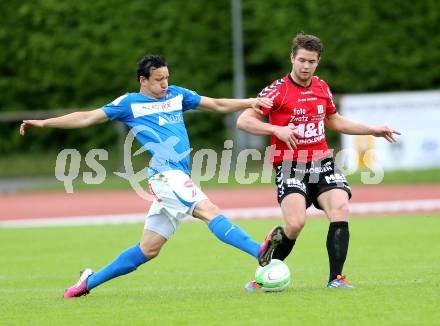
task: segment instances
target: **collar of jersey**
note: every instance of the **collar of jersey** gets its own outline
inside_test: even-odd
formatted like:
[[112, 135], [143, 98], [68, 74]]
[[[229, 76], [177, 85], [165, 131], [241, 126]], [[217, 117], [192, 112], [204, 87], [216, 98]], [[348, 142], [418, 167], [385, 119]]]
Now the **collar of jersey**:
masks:
[[299, 84], [295, 82], [291, 76], [290, 72], [288, 75], [287, 74], [289, 80], [296, 86], [302, 88], [310, 88], [312, 86], [313, 82], [313, 76], [310, 84], [310, 85], [306, 87]]

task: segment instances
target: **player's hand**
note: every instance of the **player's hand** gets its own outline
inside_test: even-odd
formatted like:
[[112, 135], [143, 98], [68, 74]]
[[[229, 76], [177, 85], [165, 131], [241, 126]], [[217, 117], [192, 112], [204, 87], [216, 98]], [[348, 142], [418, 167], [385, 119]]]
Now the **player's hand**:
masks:
[[297, 147], [298, 142], [298, 138], [301, 136], [296, 132], [296, 127], [294, 126], [278, 126], [275, 130], [274, 134], [277, 138], [286, 143], [287, 147], [291, 150], [292, 150]]
[[260, 109], [264, 107], [271, 108], [273, 105], [273, 99], [265, 97], [260, 97], [262, 98], [258, 98], [252, 99], [252, 107], [258, 114], [262, 115], [263, 113], [262, 109]]
[[259, 107], [264, 107], [271, 108], [273, 105], [273, 99], [266, 97], [258, 97], [260, 98], [256, 98], [257, 102], [256, 105]]
[[372, 135], [376, 136], [377, 137], [381, 137], [385, 138], [388, 142], [393, 143], [395, 143], [396, 142], [395, 135], [400, 135], [402, 134], [398, 131], [392, 129], [387, 126], [377, 126], [379, 127], [375, 127], [374, 126]]
[[22, 125], [21, 123], [19, 131], [21, 136], [24, 136], [25, 134], [25, 129], [29, 127], [33, 127], [42, 128], [44, 127], [44, 123], [43, 120], [23, 120]]

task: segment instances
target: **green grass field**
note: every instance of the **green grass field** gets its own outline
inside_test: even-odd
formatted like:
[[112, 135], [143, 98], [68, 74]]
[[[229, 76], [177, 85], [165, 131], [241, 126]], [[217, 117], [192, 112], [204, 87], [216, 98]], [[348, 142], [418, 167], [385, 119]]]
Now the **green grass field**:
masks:
[[[242, 287], [252, 276], [257, 264], [251, 257], [219, 242], [202, 223], [185, 223], [174, 238], [164, 248], [159, 258], [146, 264], [134, 273], [111, 281], [93, 290], [89, 296], [67, 300], [61, 299], [64, 289], [76, 281], [80, 269], [87, 266], [97, 269], [110, 261], [122, 250], [138, 240], [143, 225], [131, 225], [19, 229], [0, 229], [0, 325], [438, 325], [440, 318], [440, 214], [427, 216], [380, 218], [353, 218], [351, 222], [351, 245], [345, 269], [349, 280], [357, 288], [346, 290], [325, 288], [328, 266], [325, 242], [328, 224], [325, 219], [313, 219], [308, 222], [291, 256], [286, 260], [293, 275], [293, 284], [283, 293], [244, 293]], [[256, 239], [262, 239], [269, 228], [278, 222], [274, 220], [237, 222]]]

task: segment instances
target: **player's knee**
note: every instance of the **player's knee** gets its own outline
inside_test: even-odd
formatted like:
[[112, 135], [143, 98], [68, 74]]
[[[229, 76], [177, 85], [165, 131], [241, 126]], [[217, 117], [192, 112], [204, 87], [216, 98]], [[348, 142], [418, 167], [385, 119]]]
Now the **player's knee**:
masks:
[[349, 204], [347, 203], [342, 203], [332, 208], [330, 213], [332, 221], [333, 220], [342, 220], [344, 221], [348, 219], [349, 213]]
[[153, 259], [159, 255], [160, 251], [160, 247], [151, 247], [151, 246], [147, 244], [143, 244], [141, 241], [140, 246], [140, 248], [142, 252], [149, 260]]
[[289, 219], [285, 219], [287, 220], [285, 223], [285, 233], [287, 237], [292, 238], [296, 237], [301, 231], [303, 229], [304, 225], [304, 221], [303, 220]]
[[218, 207], [208, 200], [205, 200], [197, 205], [194, 211], [194, 215], [195, 217], [205, 221], [208, 222], [217, 216], [221, 214], [220, 210]]

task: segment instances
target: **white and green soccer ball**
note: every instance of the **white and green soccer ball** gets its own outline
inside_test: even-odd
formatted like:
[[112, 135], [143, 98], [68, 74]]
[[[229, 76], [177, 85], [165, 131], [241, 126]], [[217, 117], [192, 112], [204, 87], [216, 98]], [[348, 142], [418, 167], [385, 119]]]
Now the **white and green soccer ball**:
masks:
[[255, 279], [256, 283], [260, 286], [262, 291], [267, 292], [277, 292], [285, 290], [289, 286], [291, 279], [291, 275], [290, 271], [288, 267], [283, 261], [276, 259], [272, 259], [270, 264], [263, 267], [258, 267], [255, 273]]

